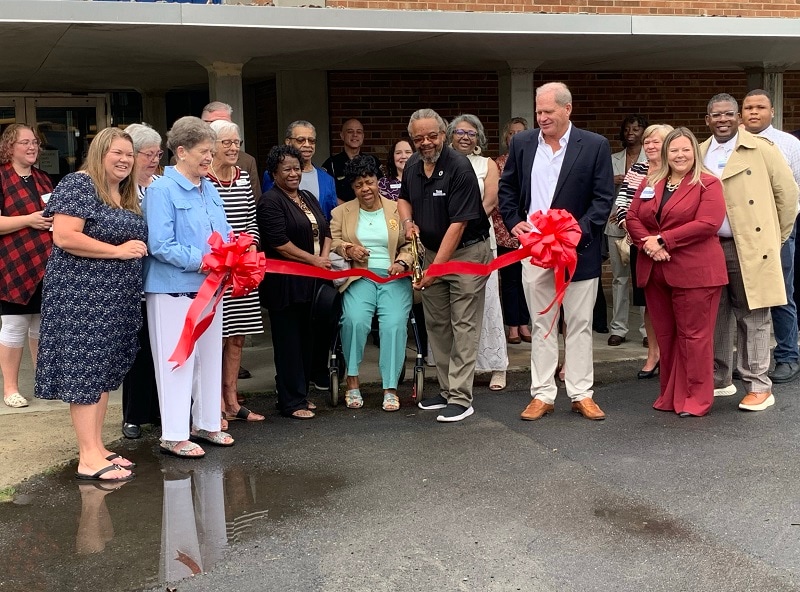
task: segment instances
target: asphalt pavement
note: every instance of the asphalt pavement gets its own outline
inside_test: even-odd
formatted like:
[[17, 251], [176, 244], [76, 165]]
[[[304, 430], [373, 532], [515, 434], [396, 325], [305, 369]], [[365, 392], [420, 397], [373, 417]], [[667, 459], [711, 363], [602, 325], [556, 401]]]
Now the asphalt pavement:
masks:
[[[75, 466], [26, 482], [15, 504], [0, 505], [0, 550], [5, 558], [0, 590], [165, 590], [166, 582], [195, 573], [168, 586], [182, 592], [211, 591], [532, 591], [784, 591], [800, 589], [800, 516], [797, 426], [799, 385], [776, 385], [777, 406], [761, 413], [738, 411], [738, 396], [717, 400], [709, 417], [684, 419], [651, 409], [659, 385], [634, 379], [640, 360], [598, 363], [596, 399], [609, 418], [595, 423], [571, 412], [562, 389], [554, 413], [534, 423], [518, 418], [529, 399], [529, 377], [525, 371], [511, 373], [509, 387], [499, 394], [489, 391], [484, 380], [476, 389], [475, 415], [458, 424], [438, 424], [434, 412], [420, 411], [405, 394], [400, 412], [381, 412], [379, 389], [368, 387], [365, 409], [329, 408], [323, 401], [313, 422], [280, 418], [273, 410], [264, 424], [233, 423], [231, 429], [238, 442], [232, 449], [210, 449], [204, 460], [186, 461], [159, 456], [155, 437], [121, 443], [121, 451], [138, 462], [137, 479], [112, 493], [77, 487], [71, 476]], [[251, 406], [274, 410], [272, 397], [255, 397]]]

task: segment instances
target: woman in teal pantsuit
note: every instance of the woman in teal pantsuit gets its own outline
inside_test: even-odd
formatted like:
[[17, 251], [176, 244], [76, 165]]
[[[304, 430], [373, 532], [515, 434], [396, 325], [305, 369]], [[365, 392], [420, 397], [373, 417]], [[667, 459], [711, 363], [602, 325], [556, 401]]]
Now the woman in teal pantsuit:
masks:
[[[380, 284], [366, 278], [350, 278], [339, 288], [342, 293], [341, 341], [347, 366], [345, 401], [348, 408], [360, 408], [364, 404], [359, 388], [359, 368], [374, 314], [379, 314], [380, 356], [379, 361], [384, 391], [383, 410], [396, 411], [400, 406], [396, 391], [400, 372], [405, 359], [408, 315], [412, 304], [412, 292], [409, 277]], [[333, 210], [331, 224], [332, 250], [351, 262], [352, 268], [366, 268], [383, 277], [398, 275], [408, 270], [412, 262], [410, 245], [405, 238], [396, 203], [382, 198], [378, 188], [379, 173], [372, 158], [357, 156], [346, 167], [346, 178], [351, 184], [357, 199], [340, 205]]]

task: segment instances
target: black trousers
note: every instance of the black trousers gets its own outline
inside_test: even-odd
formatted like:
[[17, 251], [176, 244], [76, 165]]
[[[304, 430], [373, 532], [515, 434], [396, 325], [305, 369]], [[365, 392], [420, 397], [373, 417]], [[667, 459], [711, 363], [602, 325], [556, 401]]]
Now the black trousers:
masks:
[[150, 424], [160, 425], [160, 413], [152, 352], [149, 339], [147, 313], [145, 304], [143, 301], [141, 305], [143, 323], [138, 335], [139, 349], [133, 364], [124, 379], [122, 387], [123, 422], [137, 425]]
[[[500, 269], [499, 270], [502, 309], [505, 325], [513, 327], [528, 325], [530, 320], [529, 311], [524, 294], [522, 282], [522, 263], [518, 262]], [[515, 250], [497, 246], [498, 257]]]
[[298, 303], [279, 310], [275, 309], [269, 310], [278, 396], [278, 407], [281, 414], [287, 416], [300, 409], [307, 409], [307, 397], [312, 361], [312, 344], [313, 340], [311, 322], [311, 303]]

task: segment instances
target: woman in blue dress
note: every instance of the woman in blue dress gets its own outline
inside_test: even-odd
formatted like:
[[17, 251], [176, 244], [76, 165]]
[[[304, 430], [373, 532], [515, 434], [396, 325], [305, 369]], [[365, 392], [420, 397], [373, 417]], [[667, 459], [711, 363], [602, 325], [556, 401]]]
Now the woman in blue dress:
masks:
[[107, 449], [102, 442], [102, 429], [108, 404], [109, 392], [118, 388], [134, 360], [138, 347], [137, 333], [141, 325], [142, 258], [146, 255], [147, 228], [141, 213], [137, 194], [134, 149], [130, 136], [117, 128], [105, 128], [91, 142], [83, 170], [64, 177], [55, 189], [44, 213], [53, 217], [53, 247], [44, 278], [40, 342], [34, 396], [44, 399], [61, 399], [69, 404], [79, 450], [76, 478], [85, 480], [124, 481], [132, 479], [134, 463]]

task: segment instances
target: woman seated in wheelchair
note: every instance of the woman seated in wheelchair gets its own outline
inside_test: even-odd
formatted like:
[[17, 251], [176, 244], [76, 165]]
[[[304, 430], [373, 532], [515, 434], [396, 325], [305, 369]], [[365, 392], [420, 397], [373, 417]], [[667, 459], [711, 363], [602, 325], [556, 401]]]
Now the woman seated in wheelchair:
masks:
[[[345, 401], [348, 408], [354, 409], [363, 407], [363, 399], [359, 389], [359, 369], [373, 317], [377, 311], [379, 323], [380, 351], [379, 363], [384, 393], [382, 408], [386, 411], [397, 411], [400, 405], [397, 395], [397, 385], [404, 362], [407, 337], [407, 324], [412, 301], [411, 279], [407, 277], [381, 284], [366, 278], [351, 277], [338, 289], [343, 293], [340, 334], [347, 371]], [[357, 199], [340, 205], [333, 210], [331, 223], [332, 249], [350, 263], [353, 268], [365, 268], [382, 277], [399, 275], [409, 270], [412, 262], [410, 243], [406, 241], [396, 203], [380, 196], [378, 185], [379, 172], [372, 158], [358, 155], [347, 165], [345, 173], [347, 181], [351, 184]]]

